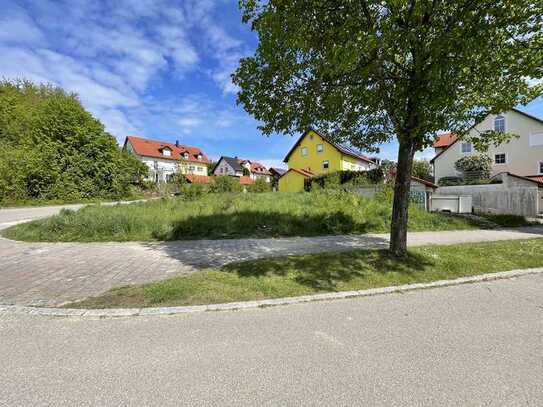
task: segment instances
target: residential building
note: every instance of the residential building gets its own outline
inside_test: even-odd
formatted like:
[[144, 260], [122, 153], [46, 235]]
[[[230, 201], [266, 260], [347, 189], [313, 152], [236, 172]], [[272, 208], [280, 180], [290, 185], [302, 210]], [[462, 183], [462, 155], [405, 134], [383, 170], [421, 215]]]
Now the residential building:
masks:
[[273, 178], [277, 178], [277, 179], [283, 175], [287, 170], [283, 168], [274, 167], [270, 167], [270, 169], [269, 170], [272, 175]]
[[188, 175], [196, 175], [200, 179], [209, 175], [207, 169], [209, 160], [202, 150], [196, 147], [179, 144], [179, 142], [171, 143], [163, 141], [153, 140], [132, 136], [128, 136], [125, 141], [123, 148], [132, 153], [139, 159], [149, 167], [149, 175], [147, 179], [152, 180], [158, 183], [171, 180], [174, 174], [178, 172]]
[[376, 168], [376, 163], [359, 152], [349, 147], [334, 142], [327, 136], [310, 128], [296, 142], [285, 157], [284, 162], [288, 164], [288, 170], [279, 179], [279, 191], [286, 192], [296, 192], [304, 190], [305, 180], [316, 175], [348, 170], [351, 171], [366, 171]]
[[[492, 130], [505, 133], [512, 133], [519, 136], [496, 146], [491, 145], [485, 153], [492, 159], [492, 176], [504, 172], [530, 178], [542, 177], [543, 173], [543, 120], [516, 109], [513, 109], [499, 115], [489, 114], [479, 123], [473, 126], [468, 132], [469, 136], [476, 137], [484, 131]], [[448, 133], [440, 136], [434, 144], [436, 155], [430, 162], [433, 164], [435, 181], [439, 183], [440, 178], [463, 175], [455, 169], [455, 162], [463, 157], [478, 154], [473, 145], [468, 141], [458, 139], [454, 134]]]
[[221, 156], [214, 168], [213, 168], [212, 173], [217, 176], [230, 176], [239, 177], [242, 184], [249, 184], [259, 179], [263, 179], [267, 182], [271, 182], [272, 176], [271, 172], [262, 164], [256, 161], [247, 159], [241, 159], [237, 157], [233, 157]]

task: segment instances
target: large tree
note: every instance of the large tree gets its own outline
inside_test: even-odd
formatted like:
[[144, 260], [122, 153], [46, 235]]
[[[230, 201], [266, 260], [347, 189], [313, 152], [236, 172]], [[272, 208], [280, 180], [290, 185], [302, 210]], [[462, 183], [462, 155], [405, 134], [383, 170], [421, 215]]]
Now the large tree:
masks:
[[[397, 138], [399, 145], [392, 220], [390, 249], [394, 255], [405, 256], [410, 182], [414, 153], [432, 144], [438, 130], [448, 129], [464, 135], [469, 127], [487, 114], [504, 111], [520, 103], [526, 103], [542, 92], [533, 79], [542, 77], [543, 58], [542, 37], [543, 2], [524, 0], [338, 0], [240, 0], [243, 18], [258, 35], [258, 46], [253, 56], [242, 59], [233, 79], [240, 88], [237, 101], [262, 124], [260, 129], [266, 134], [276, 133], [295, 134], [313, 125], [327, 132], [340, 142], [348, 142], [359, 148], [375, 152], [377, 145]], [[486, 141], [500, 140], [499, 135], [489, 131], [481, 137]]]
[[103, 125], [88, 112], [83, 107], [75, 94], [70, 94], [55, 86], [34, 84], [28, 81], [0, 81], [0, 204], [7, 204], [18, 201], [39, 199], [46, 200], [73, 200], [97, 198], [119, 198], [130, 195], [132, 187], [147, 172], [147, 168], [133, 156], [122, 151], [113, 136], [105, 132]]

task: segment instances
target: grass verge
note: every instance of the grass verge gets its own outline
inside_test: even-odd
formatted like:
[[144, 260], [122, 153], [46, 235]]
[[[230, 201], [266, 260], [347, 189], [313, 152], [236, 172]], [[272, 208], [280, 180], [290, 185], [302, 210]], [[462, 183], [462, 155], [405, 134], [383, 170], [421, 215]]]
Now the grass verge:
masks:
[[[63, 210], [59, 215], [14, 226], [3, 231], [4, 236], [15, 240], [34, 241], [134, 241], [212, 239], [253, 237], [309, 236], [337, 234], [360, 234], [374, 232], [388, 232], [390, 227], [391, 205], [387, 199], [370, 199], [340, 191], [323, 191], [319, 192], [293, 194], [285, 193], [207, 194], [190, 202], [179, 198], [165, 199], [142, 203], [109, 207], [99, 206], [90, 206], [77, 211]], [[410, 209], [409, 227], [410, 231], [471, 229], [479, 226], [476, 221], [424, 211], [416, 207]]]
[[543, 266], [543, 239], [534, 239], [448, 246], [428, 246], [411, 249], [407, 259], [397, 260], [388, 256], [388, 252], [383, 250], [370, 250], [282, 257], [235, 263], [216, 269], [211, 269], [185, 276], [145, 285], [128, 286], [111, 290], [100, 296], [65, 306], [69, 308], [102, 308], [172, 306], [220, 303], [286, 297], [326, 292], [356, 290], [457, 278], [487, 273]]

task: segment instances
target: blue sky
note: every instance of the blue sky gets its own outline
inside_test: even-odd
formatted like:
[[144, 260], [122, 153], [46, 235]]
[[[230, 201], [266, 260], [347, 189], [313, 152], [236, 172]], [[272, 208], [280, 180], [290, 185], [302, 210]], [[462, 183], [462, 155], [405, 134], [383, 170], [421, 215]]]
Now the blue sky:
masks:
[[[269, 165], [282, 165], [282, 159], [295, 140], [287, 136], [263, 137], [257, 129], [257, 123], [235, 103], [236, 87], [230, 82], [230, 74], [235, 68], [240, 57], [251, 54], [256, 46], [256, 37], [240, 20], [237, 0], [117, 0], [113, 1], [87, 0], [2, 0], [2, 12], [0, 16], [0, 76], [7, 78], [26, 78], [41, 82], [51, 82], [78, 93], [84, 106], [105, 124], [107, 130], [121, 142], [127, 134], [197, 145], [213, 158], [223, 155], [234, 155], [261, 160]], [[525, 108], [527, 112], [543, 117], [543, 101], [539, 99]], [[380, 157], [396, 158], [396, 143], [382, 145]]]

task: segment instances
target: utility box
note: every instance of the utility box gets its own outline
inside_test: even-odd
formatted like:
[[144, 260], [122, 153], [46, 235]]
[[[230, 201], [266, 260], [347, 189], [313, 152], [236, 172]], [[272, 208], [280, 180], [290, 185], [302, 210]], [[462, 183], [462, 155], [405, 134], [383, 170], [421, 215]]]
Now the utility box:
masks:
[[472, 213], [472, 197], [468, 195], [456, 196], [450, 195], [437, 195], [433, 194], [430, 199], [430, 210], [438, 212], [459, 213]]

